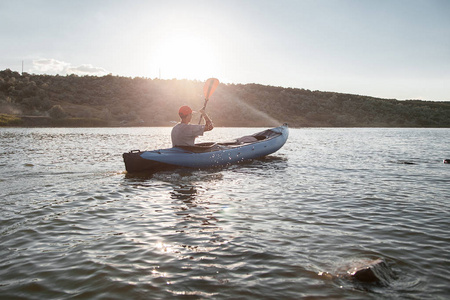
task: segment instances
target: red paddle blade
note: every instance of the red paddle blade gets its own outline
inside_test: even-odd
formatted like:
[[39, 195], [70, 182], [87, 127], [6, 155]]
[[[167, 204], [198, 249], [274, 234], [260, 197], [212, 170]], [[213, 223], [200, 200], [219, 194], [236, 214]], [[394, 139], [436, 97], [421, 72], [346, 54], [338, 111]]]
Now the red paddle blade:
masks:
[[205, 82], [204, 89], [204, 93], [205, 99], [210, 99], [208, 98], [212, 95], [219, 84], [219, 80], [215, 78], [210, 78]]

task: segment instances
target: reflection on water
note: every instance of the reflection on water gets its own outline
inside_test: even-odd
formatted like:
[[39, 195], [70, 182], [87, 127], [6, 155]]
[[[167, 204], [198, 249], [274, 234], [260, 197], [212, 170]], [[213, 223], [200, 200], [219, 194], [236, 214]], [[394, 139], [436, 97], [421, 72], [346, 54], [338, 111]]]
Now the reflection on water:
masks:
[[185, 185], [181, 185], [181, 186], [174, 188], [174, 190], [171, 194], [172, 199], [178, 199], [183, 201], [186, 205], [192, 204], [192, 201], [195, 200], [195, 196], [197, 195], [197, 189], [193, 186]]
[[[170, 128], [62, 129], [14, 129], [0, 129], [0, 294], [0, 298], [53, 299], [81, 298], [122, 299], [174, 298], [265, 299], [297, 299], [301, 298], [336, 299], [424, 298], [443, 299], [448, 295], [448, 254], [450, 219], [448, 204], [449, 165], [441, 163], [443, 158], [448, 157], [447, 130], [407, 129], [292, 129], [289, 141], [280, 151], [268, 157], [222, 168], [202, 170], [179, 169], [151, 174], [125, 174], [121, 154], [135, 148], [152, 149], [170, 146]], [[384, 262], [375, 272], [382, 284], [355, 280], [351, 274], [355, 268], [362, 268], [379, 259]], [[211, 139], [225, 140], [259, 131], [255, 129], [239, 128], [231, 129], [217, 128], [207, 136]]]

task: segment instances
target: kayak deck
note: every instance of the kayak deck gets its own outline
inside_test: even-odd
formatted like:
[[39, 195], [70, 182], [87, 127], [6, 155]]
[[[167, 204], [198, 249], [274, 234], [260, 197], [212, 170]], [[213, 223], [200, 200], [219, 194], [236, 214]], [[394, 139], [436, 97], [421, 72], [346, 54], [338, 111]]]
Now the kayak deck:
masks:
[[276, 137], [282, 134], [279, 132], [275, 132], [269, 129], [262, 132], [257, 133], [253, 135], [245, 136], [236, 139], [232, 141], [215, 143], [217, 142], [199, 143], [194, 146], [179, 146], [176, 148], [182, 148], [182, 149], [196, 153], [202, 153], [209, 152], [218, 151], [240, 147], [246, 144], [257, 143], [255, 142], [267, 140]]

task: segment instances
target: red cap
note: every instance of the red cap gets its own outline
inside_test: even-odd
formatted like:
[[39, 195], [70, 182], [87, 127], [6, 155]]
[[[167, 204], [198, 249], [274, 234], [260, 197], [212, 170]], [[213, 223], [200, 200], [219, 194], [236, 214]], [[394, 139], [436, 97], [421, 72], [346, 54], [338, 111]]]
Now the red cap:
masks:
[[180, 117], [184, 117], [187, 116], [193, 112], [191, 108], [188, 106], [181, 106], [179, 110], [179, 113]]

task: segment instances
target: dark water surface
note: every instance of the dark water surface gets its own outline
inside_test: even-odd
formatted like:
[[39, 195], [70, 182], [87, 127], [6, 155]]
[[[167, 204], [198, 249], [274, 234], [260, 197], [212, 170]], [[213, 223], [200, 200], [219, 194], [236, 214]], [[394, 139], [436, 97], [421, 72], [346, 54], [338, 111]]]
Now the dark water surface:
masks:
[[[216, 170], [180, 170], [145, 176], [130, 176], [125, 173], [121, 153], [134, 149], [156, 149], [170, 146], [170, 128], [87, 128], [67, 129], [45, 128], [38, 129], [0, 128], [0, 299], [153, 299], [170, 298], [194, 299], [203, 298], [226, 299], [448, 299], [450, 271], [450, 164], [443, 164], [443, 159], [450, 158], [450, 129], [291, 129], [289, 141], [279, 152], [264, 159]], [[383, 283], [361, 283], [346, 277], [347, 271], [380, 258], [386, 263]], [[218, 128], [204, 136], [203, 141], [224, 140], [255, 132], [260, 129]]]

